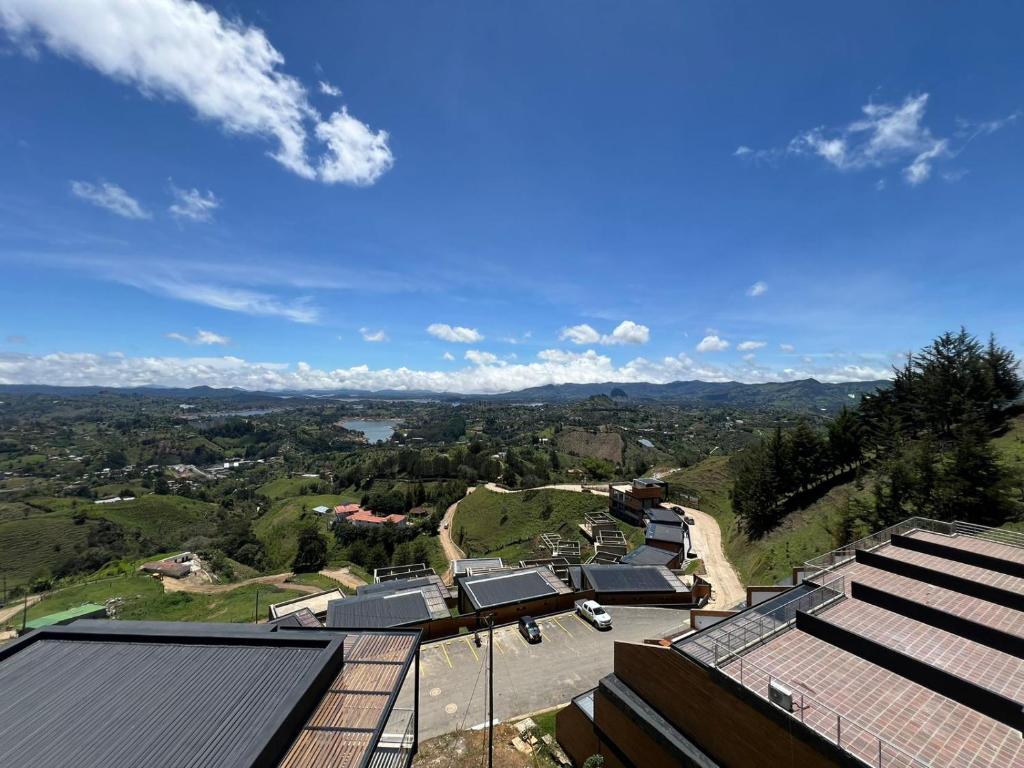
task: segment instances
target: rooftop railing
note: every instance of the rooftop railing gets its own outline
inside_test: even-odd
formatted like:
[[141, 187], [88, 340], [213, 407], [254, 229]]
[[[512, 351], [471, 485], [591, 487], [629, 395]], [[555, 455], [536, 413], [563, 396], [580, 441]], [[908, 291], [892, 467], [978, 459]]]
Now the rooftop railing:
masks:
[[892, 535], [905, 535], [917, 530], [927, 531], [949, 535], [954, 533], [953, 523], [943, 522], [921, 517], [914, 517], [843, 546], [805, 562], [804, 580], [813, 580], [821, 574], [829, 571], [854, 559], [857, 550], [873, 550], [890, 543]]
[[998, 528], [994, 528], [956, 520], [953, 524], [956, 535], [962, 535], [1011, 546], [1024, 548], [1024, 533]]
[[883, 738], [876, 732], [864, 727], [796, 687], [788, 684], [740, 655], [732, 665], [732, 670], [739, 674], [733, 675], [723, 671], [757, 696], [777, 706], [771, 697], [773, 682], [791, 691], [793, 710], [778, 708], [834, 743], [840, 748], [866, 765], [878, 768], [928, 768], [928, 763], [914, 756]]
[[395, 707], [390, 714], [387, 723], [375, 749], [369, 765], [407, 766], [411, 763], [415, 742], [414, 728], [415, 720], [415, 710], [410, 708], [399, 708]]

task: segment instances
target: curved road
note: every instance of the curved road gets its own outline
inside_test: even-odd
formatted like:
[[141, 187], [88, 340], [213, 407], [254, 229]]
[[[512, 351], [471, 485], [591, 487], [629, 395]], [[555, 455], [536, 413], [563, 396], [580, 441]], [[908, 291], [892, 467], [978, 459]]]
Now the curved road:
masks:
[[[715, 518], [709, 514], [693, 508], [671, 504], [693, 518], [695, 525], [690, 528], [693, 548], [703, 561], [707, 576], [712, 585], [712, 598], [706, 607], [720, 610], [729, 609], [746, 600], [746, 591], [736, 571], [726, 556], [722, 544], [721, 530]], [[459, 501], [450, 506], [443, 517], [439, 538], [448, 562], [466, 557], [465, 553], [452, 541], [451, 534], [454, 527], [454, 517]], [[539, 487], [579, 492], [584, 491], [581, 485], [564, 484]], [[505, 493], [518, 493], [528, 489], [510, 490], [488, 483], [484, 487], [494, 492]], [[658, 479], [676, 470], [669, 470], [654, 474]], [[607, 495], [607, 492], [590, 491], [598, 495]], [[469, 487], [467, 495], [474, 491], [476, 487]], [[450, 569], [447, 578], [451, 579]]]

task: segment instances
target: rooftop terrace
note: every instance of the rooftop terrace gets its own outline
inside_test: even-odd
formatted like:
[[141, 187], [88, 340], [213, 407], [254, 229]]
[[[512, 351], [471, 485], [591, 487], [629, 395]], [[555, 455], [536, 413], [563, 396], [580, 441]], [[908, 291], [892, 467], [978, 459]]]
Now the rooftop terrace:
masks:
[[983, 768], [1024, 764], [1024, 536], [964, 524], [915, 519], [808, 562], [808, 580], [794, 589], [674, 644], [685, 656], [740, 683], [749, 691], [789, 710], [793, 717], [866, 764], [876, 766], [969, 766]]

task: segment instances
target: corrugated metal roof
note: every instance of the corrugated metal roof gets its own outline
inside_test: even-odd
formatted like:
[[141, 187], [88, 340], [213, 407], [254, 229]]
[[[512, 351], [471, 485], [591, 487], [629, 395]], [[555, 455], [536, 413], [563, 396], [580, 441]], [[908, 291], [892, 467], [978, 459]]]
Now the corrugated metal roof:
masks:
[[307, 608], [301, 608], [300, 610], [289, 613], [281, 618], [273, 620], [269, 623], [284, 628], [293, 627], [316, 628], [322, 628], [323, 624], [319, 621], [312, 611]]
[[674, 526], [681, 526], [683, 522], [681, 516], [673, 510], [661, 507], [652, 507], [644, 511], [644, 516], [651, 522]]
[[191, 643], [115, 640], [77, 636], [72, 639], [46, 638], [30, 643], [0, 661], [0, 765], [31, 765], [35, 768], [107, 768], [111, 766], [169, 765], [178, 768], [203, 768], [252, 765], [245, 757], [259, 743], [261, 730], [280, 720], [282, 698], [294, 692], [308, 672], [323, 664], [322, 648], [275, 645], [204, 644], [200, 638]]
[[656, 523], [649, 523], [646, 528], [645, 533], [645, 539], [650, 540], [662, 541], [682, 545], [684, 526]]
[[621, 557], [620, 562], [624, 564], [637, 565], [666, 565], [679, 555], [676, 553], [671, 552], [659, 548], [646, 545], [643, 545]]
[[559, 592], [537, 569], [527, 569], [490, 576], [466, 577], [461, 582], [473, 605], [477, 610], [551, 596]]
[[605, 592], [668, 592], [685, 591], [685, 586], [671, 571], [661, 565], [641, 566], [621, 564], [617, 565], [583, 565], [582, 569], [587, 581], [598, 593]]
[[386, 628], [426, 622], [432, 618], [426, 600], [420, 591], [412, 590], [396, 594], [376, 595], [377, 594], [363, 595], [331, 603], [328, 611], [327, 626], [331, 628]]

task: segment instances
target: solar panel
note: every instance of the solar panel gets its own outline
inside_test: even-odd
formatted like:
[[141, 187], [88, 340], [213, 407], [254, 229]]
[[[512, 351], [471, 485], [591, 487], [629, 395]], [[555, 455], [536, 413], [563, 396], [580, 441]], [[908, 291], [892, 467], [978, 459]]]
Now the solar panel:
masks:
[[463, 585], [473, 604], [478, 610], [486, 608], [550, 596], [557, 593], [556, 589], [537, 572], [531, 570], [464, 580]]
[[645, 591], [658, 592], [675, 591], [677, 585], [668, 579], [664, 568], [657, 566], [642, 566], [622, 565], [592, 566], [583, 566], [587, 579], [597, 592], [641, 592]]

